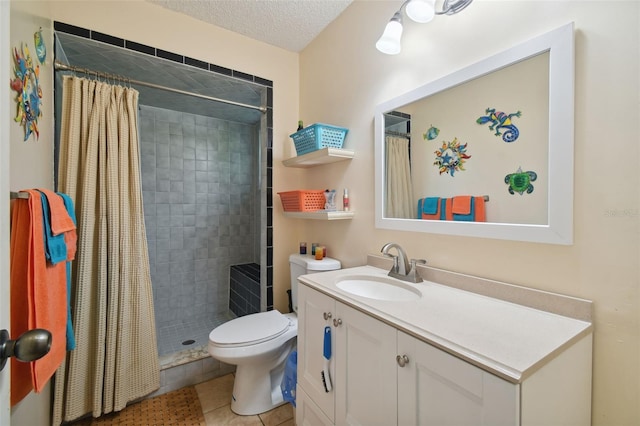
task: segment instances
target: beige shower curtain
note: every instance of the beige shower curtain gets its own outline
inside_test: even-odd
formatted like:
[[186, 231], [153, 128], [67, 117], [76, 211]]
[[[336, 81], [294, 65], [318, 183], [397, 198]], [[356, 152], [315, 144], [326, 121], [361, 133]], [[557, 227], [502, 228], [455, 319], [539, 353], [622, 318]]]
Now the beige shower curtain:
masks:
[[124, 408], [127, 403], [152, 392], [159, 387], [159, 372], [152, 292], [143, 212], [139, 162], [137, 114], [138, 94], [136, 90], [66, 75], [63, 80], [63, 99], [58, 178], [58, 190], [70, 195], [74, 202], [78, 223], [78, 250], [74, 265], [71, 303], [74, 329], [77, 343], [76, 349], [68, 353], [66, 361], [56, 373], [53, 418], [54, 426], [90, 413], [95, 417]]
[[413, 199], [413, 191], [410, 166], [409, 151], [409, 140], [403, 137], [387, 135], [385, 139], [386, 179], [386, 190], [385, 217], [410, 219], [416, 217]]

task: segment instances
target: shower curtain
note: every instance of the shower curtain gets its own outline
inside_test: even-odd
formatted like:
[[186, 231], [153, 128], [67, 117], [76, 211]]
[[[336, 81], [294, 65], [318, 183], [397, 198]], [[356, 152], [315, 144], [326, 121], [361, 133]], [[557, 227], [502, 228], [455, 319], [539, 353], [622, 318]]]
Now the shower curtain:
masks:
[[414, 206], [409, 154], [409, 142], [408, 138], [386, 135], [385, 140], [386, 178], [386, 190], [385, 217], [396, 218], [405, 218], [410, 219], [415, 218], [415, 211]]
[[53, 425], [76, 419], [88, 413], [95, 417], [123, 409], [127, 403], [150, 393], [159, 388], [159, 368], [146, 234], [144, 225], [139, 162], [137, 116], [138, 92], [132, 89], [72, 76], [64, 76], [58, 171], [58, 190], [71, 196], [75, 205], [78, 223], [78, 250], [73, 272], [72, 299], [73, 318], [77, 344], [76, 349], [68, 353], [66, 361], [55, 374]]

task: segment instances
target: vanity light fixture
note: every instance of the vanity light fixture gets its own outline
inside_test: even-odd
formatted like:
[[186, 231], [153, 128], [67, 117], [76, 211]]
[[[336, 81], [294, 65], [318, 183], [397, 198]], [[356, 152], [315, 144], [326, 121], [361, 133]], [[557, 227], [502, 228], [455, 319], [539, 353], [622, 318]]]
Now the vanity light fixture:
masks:
[[401, 49], [401, 45], [400, 41], [403, 29], [402, 22], [402, 9], [404, 8], [405, 12], [410, 19], [419, 23], [425, 23], [431, 21], [435, 15], [452, 15], [458, 13], [469, 5], [474, 0], [444, 0], [441, 12], [435, 9], [435, 0], [406, 0], [386, 25], [384, 32], [376, 44], [376, 48], [383, 53], [392, 55], [400, 53]]

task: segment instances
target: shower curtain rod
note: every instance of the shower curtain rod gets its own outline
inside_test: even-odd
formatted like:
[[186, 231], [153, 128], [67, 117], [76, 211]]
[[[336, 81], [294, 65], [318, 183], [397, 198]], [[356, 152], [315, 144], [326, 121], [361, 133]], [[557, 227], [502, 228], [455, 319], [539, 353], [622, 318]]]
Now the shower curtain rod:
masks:
[[125, 77], [75, 66], [64, 64], [56, 60], [54, 64], [54, 69], [57, 71], [73, 71], [71, 72], [93, 75], [103, 78], [109, 79], [109, 78], [129, 83], [158, 89], [200, 98], [246, 108], [258, 110], [263, 113], [267, 113], [267, 108], [262, 106], [256, 106], [218, 98], [212, 97], [191, 92], [150, 83], [136, 80]]

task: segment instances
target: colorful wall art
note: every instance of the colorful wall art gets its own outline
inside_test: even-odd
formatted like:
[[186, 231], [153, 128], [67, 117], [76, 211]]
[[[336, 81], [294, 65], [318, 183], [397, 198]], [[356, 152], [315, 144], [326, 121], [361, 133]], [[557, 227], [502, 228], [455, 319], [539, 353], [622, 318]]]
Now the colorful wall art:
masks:
[[523, 172], [520, 166], [517, 171], [513, 173], [506, 175], [504, 179], [505, 183], [508, 185], [508, 189], [509, 193], [513, 195], [517, 192], [521, 195], [525, 192], [530, 195], [534, 191], [534, 187], [531, 182], [536, 181], [537, 177], [537, 173], [533, 171], [529, 171]]
[[[502, 136], [503, 141], [508, 143], [513, 142], [519, 137], [519, 129], [513, 124], [512, 119], [514, 117], [521, 117], [521, 111], [517, 111], [516, 113], [508, 114], [498, 111], [494, 108], [487, 108], [485, 111], [485, 116], [480, 117], [475, 121], [479, 124], [491, 123], [488, 130], [495, 131], [494, 136]], [[504, 129], [504, 133], [500, 131]]]
[[423, 134], [423, 138], [424, 140], [428, 140], [430, 141], [436, 139], [440, 132], [440, 129], [436, 128], [432, 124], [429, 129]]
[[464, 164], [467, 159], [471, 158], [471, 156], [467, 154], [466, 150], [468, 144], [461, 144], [455, 137], [454, 140], [450, 142], [444, 141], [440, 149], [435, 150], [436, 158], [433, 164], [439, 168], [439, 174], [447, 173], [453, 177], [455, 172], [458, 171], [464, 170]]
[[[35, 134], [35, 138], [39, 139], [39, 133], [37, 123], [42, 114], [41, 107], [42, 91], [39, 85], [39, 65], [34, 65], [31, 55], [27, 46], [23, 44], [20, 51], [15, 47], [13, 53], [15, 78], [10, 81], [11, 89], [17, 92], [16, 100], [17, 106], [17, 114], [14, 120], [24, 126], [25, 132], [24, 141], [28, 140], [32, 134]], [[46, 50], [43, 49], [44, 44], [38, 43], [36, 49], [38, 52], [38, 58], [42, 57], [42, 62], [46, 56]], [[41, 35], [39, 40], [42, 41]]]

